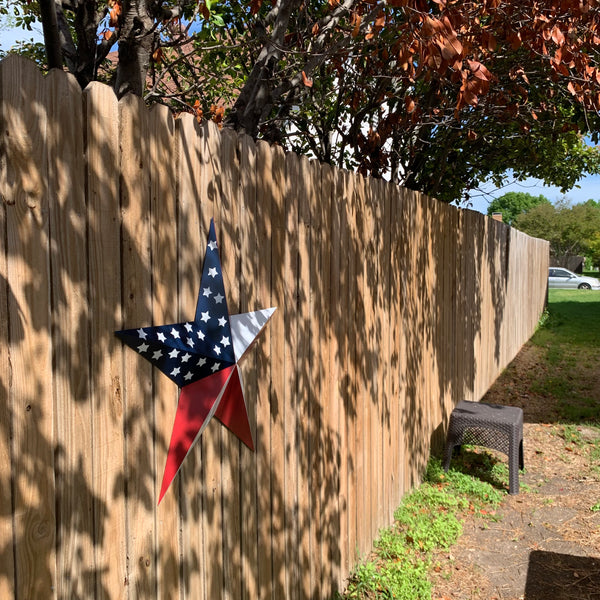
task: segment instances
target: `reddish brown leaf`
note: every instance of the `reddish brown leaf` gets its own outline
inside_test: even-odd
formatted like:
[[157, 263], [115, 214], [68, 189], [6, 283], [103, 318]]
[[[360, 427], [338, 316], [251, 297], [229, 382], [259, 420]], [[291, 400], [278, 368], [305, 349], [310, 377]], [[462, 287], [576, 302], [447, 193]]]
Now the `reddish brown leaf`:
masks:
[[488, 69], [481, 63], [477, 61], [473, 60], [467, 60], [468, 64], [473, 76], [484, 81], [489, 81], [492, 79], [492, 75]]
[[309, 87], [309, 88], [313, 86], [313, 80], [308, 77], [305, 72], [306, 71], [302, 71], [301, 75], [302, 75], [303, 84], [307, 87]]
[[155, 63], [159, 63], [162, 62], [163, 56], [163, 51], [161, 47], [159, 47], [154, 51], [152, 55], [152, 59]]
[[210, 12], [205, 3], [201, 3], [199, 6], [199, 11], [206, 20], [210, 20]]
[[263, 0], [251, 0], [250, 6], [251, 8], [251, 14], [254, 15], [258, 13], [262, 5]]
[[353, 13], [354, 28], [353, 29], [352, 34], [351, 34], [353, 38], [355, 38], [359, 35], [362, 18], [361, 16], [355, 13]]
[[565, 43], [565, 39], [564, 35], [561, 30], [558, 26], [555, 26], [552, 31], [552, 39], [555, 43], [559, 45], [563, 45]]

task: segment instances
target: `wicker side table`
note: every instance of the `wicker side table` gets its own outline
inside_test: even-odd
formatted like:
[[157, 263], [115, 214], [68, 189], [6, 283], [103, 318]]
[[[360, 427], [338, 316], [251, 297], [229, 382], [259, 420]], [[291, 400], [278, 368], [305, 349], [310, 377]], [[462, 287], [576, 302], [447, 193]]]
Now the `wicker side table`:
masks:
[[464, 444], [479, 445], [498, 450], [509, 456], [509, 494], [519, 494], [519, 468], [524, 468], [523, 453], [523, 412], [521, 408], [487, 404], [467, 401], [460, 401], [451, 414], [444, 459], [444, 469], [448, 471], [454, 447]]

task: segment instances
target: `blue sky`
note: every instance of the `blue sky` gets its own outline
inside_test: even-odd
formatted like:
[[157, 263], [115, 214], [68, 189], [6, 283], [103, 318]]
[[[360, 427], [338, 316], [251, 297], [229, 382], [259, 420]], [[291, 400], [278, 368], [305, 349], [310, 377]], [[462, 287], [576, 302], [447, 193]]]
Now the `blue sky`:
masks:
[[474, 196], [471, 201], [471, 208], [487, 215], [487, 209], [491, 200], [504, 194], [511, 191], [518, 191], [528, 193], [535, 196], [542, 195], [546, 196], [552, 203], [565, 196], [574, 203], [584, 202], [589, 199], [600, 200], [600, 175], [590, 175], [579, 181], [578, 186], [562, 194], [559, 188], [544, 185], [542, 181], [535, 179], [531, 179], [521, 182], [516, 182], [499, 189], [492, 185], [483, 188], [491, 195], [485, 195]]
[[0, 49], [5, 50], [9, 50], [14, 45], [17, 40], [28, 40], [32, 38], [37, 42], [42, 42], [43, 40], [42, 24], [35, 24], [32, 31], [29, 32], [19, 28], [15, 28], [8, 26], [5, 22], [0, 22]]

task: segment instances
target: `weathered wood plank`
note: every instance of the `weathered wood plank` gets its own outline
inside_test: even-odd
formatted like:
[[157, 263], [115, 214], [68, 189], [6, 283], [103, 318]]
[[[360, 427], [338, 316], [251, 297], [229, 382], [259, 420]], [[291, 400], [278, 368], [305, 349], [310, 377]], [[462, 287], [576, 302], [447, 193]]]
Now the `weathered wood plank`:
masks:
[[52, 336], [54, 363], [55, 424], [57, 452], [56, 476], [57, 545], [61, 550], [57, 555], [57, 575], [56, 590], [58, 598], [93, 596], [94, 568], [94, 540], [92, 472], [92, 406], [90, 400], [90, 377], [88, 354], [90, 345], [87, 279], [88, 275], [86, 222], [83, 106], [80, 88], [75, 79], [54, 69], [49, 75], [48, 154], [49, 163], [48, 182], [53, 197], [50, 221], [53, 243], [51, 255], [53, 332]]
[[[340, 201], [341, 198], [348, 198], [349, 176], [346, 171], [336, 170], [334, 174], [335, 180], [335, 191], [332, 201], [332, 227], [338, 231], [339, 247], [332, 263], [332, 314], [336, 342], [335, 353], [335, 372], [331, 375], [338, 398], [338, 421], [337, 430], [339, 438], [339, 453], [337, 457], [339, 472], [339, 576], [338, 589], [343, 589], [344, 580], [350, 569], [349, 524], [349, 456], [348, 423], [351, 418], [353, 397], [350, 389], [349, 374], [350, 367], [348, 357], [350, 340], [348, 330], [349, 308], [348, 227], [347, 202]], [[336, 280], [338, 285], [337, 289], [334, 288]]]
[[347, 360], [346, 388], [345, 392], [347, 397], [346, 412], [346, 421], [347, 453], [346, 457], [348, 490], [347, 495], [349, 564], [353, 565], [360, 556], [358, 532], [358, 522], [361, 517], [358, 513], [359, 500], [358, 493], [362, 494], [362, 482], [358, 482], [358, 462], [360, 447], [360, 440], [357, 434], [359, 414], [359, 409], [362, 405], [359, 396], [359, 383], [360, 373], [357, 346], [360, 338], [354, 324], [361, 322], [357, 319], [357, 306], [358, 298], [356, 277], [359, 254], [357, 247], [358, 233], [357, 226], [356, 191], [356, 178], [354, 174], [348, 173], [346, 184], [346, 196], [349, 200], [346, 207], [347, 233], [346, 255], [347, 259], [348, 284], [347, 286], [348, 304], [346, 316], [348, 344], [346, 356]]
[[[234, 131], [223, 130], [219, 135], [215, 130], [211, 134], [215, 142], [215, 151], [220, 150], [219, 156], [221, 169], [220, 188], [220, 208], [218, 228], [220, 232], [219, 239], [223, 274], [229, 313], [237, 315], [240, 311], [240, 288], [241, 256], [240, 215], [237, 194], [238, 194], [240, 170], [237, 152], [238, 138]], [[240, 452], [249, 451], [241, 443], [238, 438], [224, 427], [218, 425], [220, 430], [222, 455], [221, 462], [222, 514], [224, 551], [223, 558], [224, 598], [236, 600], [241, 597], [242, 582], [241, 577], [241, 517], [240, 504], [241, 500], [240, 485]]]
[[320, 351], [321, 379], [322, 383], [320, 399], [323, 413], [320, 440], [322, 473], [321, 478], [321, 535], [322, 587], [321, 594], [324, 598], [333, 596], [339, 579], [339, 463], [338, 398], [336, 367], [337, 339], [335, 334], [334, 307], [338, 301], [338, 286], [332, 284], [332, 271], [336, 272], [336, 282], [339, 277], [339, 228], [332, 227], [333, 195], [335, 191], [333, 170], [328, 164], [320, 165], [321, 185], [318, 209], [320, 213], [320, 240], [314, 249], [320, 254], [321, 292], [322, 305], [319, 314], [320, 324]]
[[285, 509], [285, 547], [286, 581], [285, 597], [294, 600], [301, 598], [301, 580], [299, 534], [298, 480], [299, 458], [299, 420], [302, 416], [299, 410], [298, 382], [299, 374], [297, 359], [298, 339], [298, 294], [299, 288], [298, 243], [298, 222], [299, 205], [303, 198], [300, 186], [299, 159], [295, 154], [289, 153], [285, 156], [284, 172], [286, 181], [283, 214], [285, 233], [285, 246], [283, 250], [283, 273], [276, 286], [276, 305], [281, 301], [277, 298], [284, 297], [284, 363], [285, 381], [284, 409], [285, 445], [284, 451], [285, 485], [284, 503]]
[[[153, 365], [136, 352], [126, 349], [124, 356], [124, 390], [126, 463], [128, 556], [128, 579], [131, 598], [149, 598], [154, 594], [157, 584], [155, 534], [155, 479], [153, 453], [154, 405], [152, 391]], [[119, 103], [119, 139], [121, 184], [120, 191], [122, 220], [123, 302], [123, 328], [128, 329], [152, 325], [151, 231], [150, 172], [148, 165], [150, 161], [148, 113], [142, 99], [128, 94]]]
[[127, 578], [124, 441], [123, 373], [122, 346], [113, 332], [122, 328], [121, 305], [121, 269], [120, 238], [121, 222], [119, 200], [119, 155], [118, 104], [112, 89], [97, 83], [93, 83], [84, 90], [87, 149], [87, 174], [88, 214], [89, 310], [93, 317], [90, 329], [91, 355], [91, 392], [93, 423], [92, 439], [94, 507], [96, 582], [96, 597], [103, 598], [111, 595], [128, 583]]
[[5, 138], [12, 160], [8, 163], [13, 185], [6, 210], [8, 299], [9, 323], [9, 349], [12, 372], [8, 390], [8, 403], [12, 412], [14, 505], [15, 596], [55, 598], [56, 568], [55, 542], [54, 425], [51, 325], [49, 210], [52, 190], [48, 187], [47, 154], [47, 127], [48, 85], [34, 65], [21, 59], [2, 64], [0, 75], [3, 98], [3, 120], [8, 134]]
[[299, 450], [298, 493], [300, 569], [301, 577], [301, 598], [311, 598], [311, 565], [312, 561], [310, 529], [312, 516], [311, 501], [311, 481], [310, 477], [311, 459], [311, 425], [309, 419], [312, 388], [313, 384], [310, 357], [311, 315], [310, 299], [311, 247], [311, 222], [310, 197], [313, 193], [309, 161], [304, 157], [300, 157], [297, 187], [299, 191], [298, 214], [298, 306], [297, 341], [298, 389], [298, 426]]
[[271, 471], [273, 566], [273, 599], [286, 597], [287, 582], [286, 547], [286, 508], [285, 504], [286, 486], [286, 450], [285, 436], [287, 397], [285, 353], [286, 353], [286, 332], [285, 325], [287, 321], [286, 288], [292, 274], [288, 271], [285, 259], [287, 241], [286, 228], [285, 200], [287, 184], [285, 173], [285, 156], [280, 146], [271, 146], [270, 176], [263, 189], [264, 199], [271, 204], [271, 265], [277, 265], [276, 269], [272, 270], [271, 289], [271, 305], [279, 307], [268, 324], [271, 337], [271, 384], [270, 389], [271, 421]]
[[[150, 111], [148, 117], [148, 130], [152, 143], [150, 149], [151, 194], [150, 203], [151, 220], [152, 294], [152, 320], [154, 325], [177, 323], [177, 303], [172, 300], [178, 286], [177, 211], [176, 182], [177, 178], [176, 159], [175, 121], [166, 106], [156, 105]], [[180, 552], [180, 514], [178, 501], [180, 482], [175, 481], [156, 509], [156, 569], [158, 597], [167, 600], [175, 600], [180, 598], [179, 560], [186, 563], [191, 558]], [[154, 498], [158, 499], [178, 400], [178, 390], [176, 385], [156, 368], [153, 373], [154, 422], [155, 431], [154, 452]]]
[[[7, 245], [6, 216], [7, 205], [0, 200], [0, 359], [0, 464], [2, 468], [0, 472], [0, 506], [4, 508], [0, 512], [0, 587], [0, 597], [12, 598], [15, 594], [15, 574], [13, 538], [13, 518], [14, 508], [12, 502], [12, 469], [14, 462], [12, 458], [12, 409], [9, 397], [11, 366], [9, 349], [10, 345], [9, 332], [9, 296], [8, 273], [6, 249]], [[8, 184], [4, 179], [4, 173], [0, 172], [0, 189], [5, 189]], [[2, 106], [0, 104], [0, 127], [3, 127]], [[3, 80], [0, 76], [0, 86]], [[0, 97], [3, 97], [1, 87]]]
[[[241, 313], [267, 307], [256, 305], [256, 287], [261, 279], [257, 274], [258, 267], [257, 200], [256, 162], [257, 156], [256, 146], [249, 136], [239, 136], [238, 149], [240, 157], [240, 226], [242, 233], [241, 257], [240, 306]], [[259, 562], [262, 558], [258, 546], [258, 522], [265, 515], [259, 514], [257, 468], [257, 454], [242, 448], [241, 463], [242, 566], [241, 570], [242, 588], [242, 600], [253, 600], [259, 597]], [[257, 410], [258, 388], [256, 360], [257, 352], [253, 351], [248, 353], [240, 366], [242, 374], [250, 427], [255, 443], [257, 438]]]
[[[271, 434], [271, 412], [275, 408], [270, 397], [272, 321], [257, 346], [257, 375], [258, 379], [256, 449], [257, 457], [258, 501], [258, 546], [260, 553], [258, 564], [259, 598], [268, 600], [273, 597], [274, 579], [277, 575], [274, 565], [275, 557], [273, 522], [272, 512], [275, 500], [271, 490], [273, 484]], [[269, 191], [271, 185], [272, 155], [269, 145], [261, 141], [257, 146], [257, 202], [256, 209], [258, 250], [256, 274], [257, 280], [255, 300], [258, 307], [267, 307], [272, 305], [272, 238], [271, 197]]]
[[[202, 272], [202, 266], [207, 242], [208, 226], [204, 224], [204, 216], [199, 210], [209, 201], [203, 193], [207, 180], [202, 165], [203, 156], [207, 156], [202, 147], [201, 127], [191, 115], [183, 115], [177, 120], [178, 189], [177, 219], [178, 315], [177, 321], [194, 319]], [[183, 580], [181, 584], [185, 598], [211, 599], [210, 588], [216, 589], [215, 577], [220, 580], [222, 564], [222, 545], [219, 538], [207, 539], [208, 522], [213, 519], [220, 519], [220, 514], [215, 516], [216, 506], [212, 502], [210, 513], [207, 508], [207, 496], [215, 493], [213, 481], [209, 481], [205, 468], [207, 460], [204, 433], [202, 438], [189, 453], [180, 470], [179, 499], [183, 527], [181, 545], [183, 561]], [[210, 441], [214, 438], [214, 429], [221, 426], [214, 420], [206, 429]], [[219, 587], [219, 594], [222, 589], [222, 583]]]

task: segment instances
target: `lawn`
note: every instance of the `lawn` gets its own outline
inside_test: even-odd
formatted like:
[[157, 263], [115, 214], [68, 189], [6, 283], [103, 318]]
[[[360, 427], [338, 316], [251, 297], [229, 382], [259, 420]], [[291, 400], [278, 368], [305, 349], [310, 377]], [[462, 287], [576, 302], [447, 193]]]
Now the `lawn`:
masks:
[[544, 350], [539, 367], [531, 376], [531, 382], [525, 382], [533, 392], [551, 396], [555, 398], [563, 419], [569, 421], [589, 421], [600, 422], [600, 291], [560, 290], [552, 289], [549, 293], [548, 311], [541, 320], [542, 325], [538, 329], [530, 342]]

